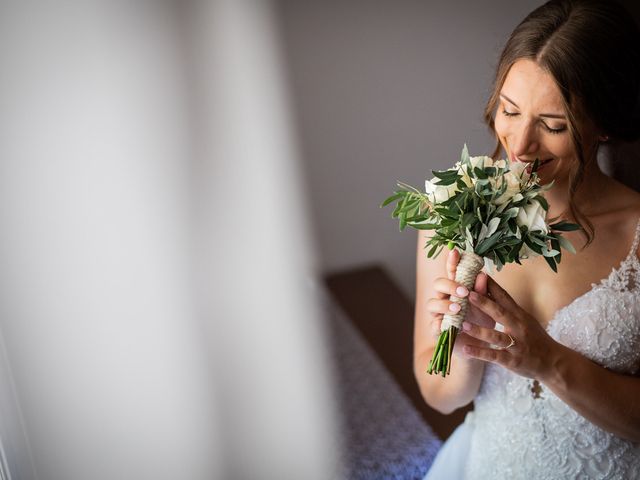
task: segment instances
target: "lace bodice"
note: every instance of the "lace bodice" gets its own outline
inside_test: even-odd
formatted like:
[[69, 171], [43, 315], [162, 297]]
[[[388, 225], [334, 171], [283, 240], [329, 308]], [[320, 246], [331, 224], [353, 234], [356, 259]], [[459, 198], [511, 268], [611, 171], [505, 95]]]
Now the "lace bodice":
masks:
[[[572, 409], [549, 390], [530, 379], [515, 374], [500, 366], [487, 363], [480, 390], [475, 400], [475, 410], [466, 418], [474, 427], [467, 467], [467, 479], [625, 479], [640, 478], [640, 445], [623, 439], [599, 428]], [[640, 220], [637, 225], [633, 243], [628, 255], [605, 279], [591, 285], [591, 289], [568, 305], [557, 311], [546, 330], [554, 339], [606, 368], [622, 373], [637, 374], [640, 369], [640, 261], [636, 253], [640, 239]]]

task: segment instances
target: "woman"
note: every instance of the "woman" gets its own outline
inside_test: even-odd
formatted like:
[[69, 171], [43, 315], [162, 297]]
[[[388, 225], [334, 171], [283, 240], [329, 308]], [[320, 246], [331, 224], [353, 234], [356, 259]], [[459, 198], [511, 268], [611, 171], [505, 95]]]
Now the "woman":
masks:
[[[471, 293], [452, 280], [460, 254], [454, 250], [429, 261], [423, 249], [429, 233], [419, 235], [417, 266], [417, 293], [414, 359], [416, 377], [426, 402], [445, 414], [474, 401], [475, 409], [445, 444], [426, 478], [432, 479], [640, 478], [640, 194], [601, 173], [595, 158], [600, 143], [637, 140], [640, 136], [639, 101], [640, 34], [634, 22], [622, 8], [609, 1], [554, 0], [533, 11], [512, 33], [499, 60], [494, 92], [484, 114], [498, 141], [494, 159], [503, 147], [512, 162], [543, 162], [538, 173], [542, 184], [555, 183], [546, 194], [550, 207], [548, 215], [581, 224], [584, 230], [565, 233], [578, 252], [574, 255], [565, 252], [555, 274], [541, 256], [507, 266], [490, 277], [481, 272]], [[444, 313], [453, 305], [448, 295], [468, 296], [471, 304], [463, 332], [456, 338], [452, 374], [445, 378], [426, 374]]]

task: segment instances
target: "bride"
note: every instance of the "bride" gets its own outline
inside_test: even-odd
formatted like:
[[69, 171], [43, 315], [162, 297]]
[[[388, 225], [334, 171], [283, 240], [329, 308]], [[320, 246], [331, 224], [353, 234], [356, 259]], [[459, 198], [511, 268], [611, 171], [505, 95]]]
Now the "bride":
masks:
[[[541, 256], [508, 265], [491, 276], [481, 272], [471, 293], [453, 281], [459, 253], [454, 250], [429, 260], [423, 249], [429, 234], [420, 233], [418, 245], [414, 364], [416, 377], [425, 402], [446, 415], [474, 400], [474, 409], [446, 442], [425, 479], [477, 479], [640, 478], [640, 194], [600, 172], [595, 156], [601, 142], [633, 141], [640, 137], [640, 33], [628, 13], [611, 1], [553, 0], [533, 11], [513, 31], [500, 58], [493, 91], [484, 115], [497, 140], [495, 159], [503, 147], [511, 162], [542, 161], [538, 174], [542, 185], [555, 180], [546, 197], [550, 206], [548, 216], [580, 224], [583, 230], [563, 233], [577, 249], [575, 255], [565, 251], [555, 274]], [[449, 301], [449, 295], [469, 296], [470, 307], [465, 324], [455, 343], [452, 373], [445, 378], [426, 374], [444, 313], [458, 305]]]

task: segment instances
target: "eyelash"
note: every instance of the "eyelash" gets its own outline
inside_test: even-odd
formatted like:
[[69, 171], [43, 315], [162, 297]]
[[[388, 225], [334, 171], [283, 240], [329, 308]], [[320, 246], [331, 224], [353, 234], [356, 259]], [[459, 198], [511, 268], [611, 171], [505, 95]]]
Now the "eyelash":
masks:
[[[549, 133], [554, 134], [554, 135], [559, 134], [566, 130], [566, 127], [565, 127], [558, 129], [553, 129], [549, 127], [543, 122], [543, 124], [545, 128]], [[503, 109], [502, 113], [507, 117], [517, 116], [519, 114], [517, 113], [509, 112]]]

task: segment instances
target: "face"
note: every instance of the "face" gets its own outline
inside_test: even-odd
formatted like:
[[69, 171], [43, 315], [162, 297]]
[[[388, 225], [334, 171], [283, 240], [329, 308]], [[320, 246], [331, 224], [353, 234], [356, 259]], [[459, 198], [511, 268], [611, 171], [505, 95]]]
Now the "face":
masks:
[[568, 121], [562, 103], [562, 96], [551, 75], [542, 69], [532, 60], [520, 59], [510, 69], [500, 92], [500, 99], [495, 116], [495, 129], [505, 150], [510, 152], [511, 162], [521, 161], [532, 164], [537, 157], [540, 161], [538, 172], [540, 183], [544, 184], [554, 179], [559, 183], [566, 179], [573, 163], [577, 160], [568, 127]]

